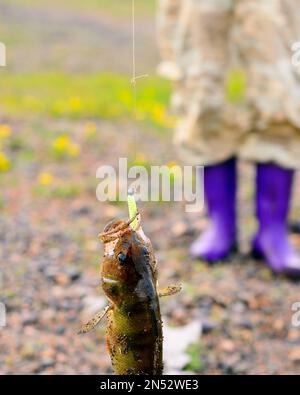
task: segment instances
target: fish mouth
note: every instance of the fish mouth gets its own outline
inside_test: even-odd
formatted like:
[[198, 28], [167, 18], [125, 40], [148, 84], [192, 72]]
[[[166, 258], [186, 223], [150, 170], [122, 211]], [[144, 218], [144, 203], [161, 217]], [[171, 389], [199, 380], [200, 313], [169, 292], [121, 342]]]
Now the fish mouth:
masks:
[[119, 284], [119, 281], [111, 278], [106, 277], [102, 277], [102, 282], [106, 284], [114, 285]]
[[138, 222], [140, 222], [140, 217], [138, 212], [135, 216], [128, 221], [127, 222], [119, 220], [114, 220], [108, 223], [105, 227], [103, 232], [98, 235], [98, 238], [104, 242], [109, 242], [113, 241], [117, 239], [127, 232], [130, 227], [130, 224], [137, 218], [138, 218]]

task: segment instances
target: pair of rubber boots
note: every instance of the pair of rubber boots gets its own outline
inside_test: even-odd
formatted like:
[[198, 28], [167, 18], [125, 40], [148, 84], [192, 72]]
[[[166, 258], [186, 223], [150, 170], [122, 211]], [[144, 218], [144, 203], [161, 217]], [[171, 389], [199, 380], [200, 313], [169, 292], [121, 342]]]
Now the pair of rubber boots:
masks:
[[[258, 164], [256, 178], [256, 213], [259, 225], [257, 233], [252, 242], [252, 253], [255, 258], [263, 259], [274, 272], [281, 273], [291, 276], [300, 276], [300, 258], [290, 243], [288, 237], [287, 222], [290, 204], [294, 174], [293, 170], [285, 169], [273, 164]], [[193, 257], [202, 259], [212, 263], [218, 261], [226, 259], [237, 247], [237, 219], [236, 206], [237, 172], [236, 159], [233, 158], [221, 164], [205, 167], [204, 174], [204, 183], [206, 203], [210, 224], [208, 228], [191, 246], [191, 253]]]

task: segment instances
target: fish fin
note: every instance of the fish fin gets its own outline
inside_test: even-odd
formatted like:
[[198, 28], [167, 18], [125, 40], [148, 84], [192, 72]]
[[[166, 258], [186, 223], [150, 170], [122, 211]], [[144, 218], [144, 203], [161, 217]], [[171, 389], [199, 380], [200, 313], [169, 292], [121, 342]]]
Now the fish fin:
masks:
[[108, 312], [112, 307], [109, 305], [110, 306], [106, 306], [106, 308], [98, 313], [90, 320], [85, 324], [83, 325], [78, 333], [79, 334], [85, 334], [89, 332], [94, 329], [107, 314]]
[[165, 288], [159, 290], [158, 292], [158, 296], [161, 297], [170, 296], [180, 292], [182, 289], [182, 285], [180, 284], [176, 284], [178, 285], [172, 285]]

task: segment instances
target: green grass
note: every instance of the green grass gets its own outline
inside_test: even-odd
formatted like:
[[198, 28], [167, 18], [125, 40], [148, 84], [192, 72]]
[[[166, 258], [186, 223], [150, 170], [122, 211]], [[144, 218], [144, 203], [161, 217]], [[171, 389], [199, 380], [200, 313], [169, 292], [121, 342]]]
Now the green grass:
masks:
[[[78, 0], [43, 0], [41, 3], [41, 0], [2, 0], [4, 3], [27, 6], [34, 6], [40, 8], [46, 8], [53, 7], [61, 10], [91, 12], [96, 12], [114, 15], [115, 16], [127, 17], [131, 15], [132, 5], [132, 0], [84, 0], [86, 1]], [[137, 16], [146, 15], [150, 13], [154, 13], [155, 7], [155, 0], [135, 0], [135, 8]]]
[[[90, 75], [80, 74], [73, 75], [60, 73], [14, 74], [3, 72], [1, 76], [1, 88], [0, 92], [1, 110], [3, 115], [14, 117], [45, 116], [59, 118], [64, 117], [77, 119], [86, 118], [100, 118], [109, 119], [128, 118], [133, 116], [133, 105], [132, 88], [128, 77], [116, 74], [104, 73]], [[138, 82], [137, 107], [137, 119], [162, 127], [171, 126], [172, 120], [167, 113], [170, 91], [170, 83], [155, 77]]]
[[202, 346], [200, 342], [196, 342], [189, 345], [186, 352], [190, 358], [190, 362], [185, 366], [184, 370], [189, 371], [190, 371], [197, 373], [201, 373], [204, 369], [205, 365], [204, 367], [203, 357], [204, 351]]
[[35, 186], [34, 191], [37, 196], [39, 196], [49, 198], [55, 198], [66, 199], [73, 198], [78, 196], [82, 193], [83, 189], [80, 185], [74, 184], [71, 184], [67, 185], [62, 185], [54, 187]]

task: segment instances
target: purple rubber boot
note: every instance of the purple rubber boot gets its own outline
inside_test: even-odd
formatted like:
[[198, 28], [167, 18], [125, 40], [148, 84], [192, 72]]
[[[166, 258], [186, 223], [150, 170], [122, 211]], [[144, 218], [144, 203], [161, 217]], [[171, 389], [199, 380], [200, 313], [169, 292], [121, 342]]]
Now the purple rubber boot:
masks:
[[204, 172], [204, 184], [205, 198], [210, 224], [207, 230], [191, 245], [190, 252], [193, 257], [202, 259], [212, 263], [218, 261], [225, 259], [236, 247], [236, 159], [233, 158], [221, 164], [205, 167]]
[[294, 175], [294, 171], [285, 169], [275, 165], [269, 164], [259, 164], [257, 167], [257, 195], [256, 199], [257, 209], [257, 216], [259, 223], [259, 229], [253, 243], [253, 251], [254, 257], [265, 259], [269, 267], [276, 273], [282, 273], [293, 276], [300, 277], [300, 257], [296, 253], [288, 239], [287, 220], [289, 211], [291, 194]]

